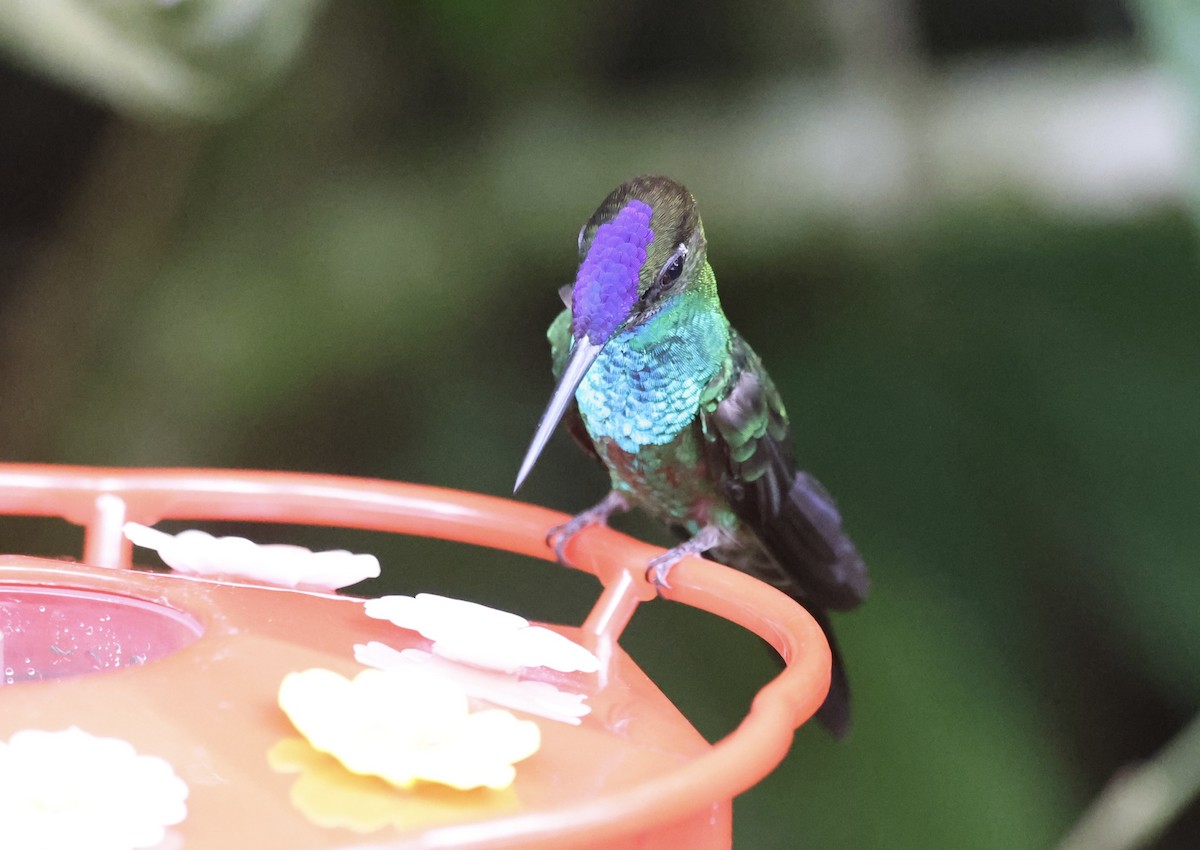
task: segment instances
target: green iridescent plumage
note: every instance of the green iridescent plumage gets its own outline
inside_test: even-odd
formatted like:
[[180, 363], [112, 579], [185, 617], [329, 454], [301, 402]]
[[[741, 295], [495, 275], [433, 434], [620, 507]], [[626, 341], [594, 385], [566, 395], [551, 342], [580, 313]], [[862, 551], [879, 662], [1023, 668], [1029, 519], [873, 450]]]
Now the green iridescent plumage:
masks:
[[[688, 328], [696, 338], [692, 344], [662, 345], [663, 338], [678, 338], [682, 318], [667, 314], [660, 315], [652, 329], [613, 340], [593, 365], [577, 393], [585, 396], [568, 415], [567, 423], [578, 440], [609, 468], [612, 488], [622, 492], [665, 523], [696, 534], [704, 523], [697, 521], [695, 506], [704, 500], [718, 508], [721, 500], [707, 474], [705, 452], [692, 425], [702, 404], [713, 404], [718, 389], [710, 383], [720, 369], [720, 357], [728, 343], [729, 327], [718, 307], [703, 311], [704, 320]], [[557, 317], [549, 332], [555, 378], [560, 377], [570, 349], [570, 308]], [[720, 517], [702, 518], [732, 528], [733, 516], [727, 511]], [[632, 440], [621, 425], [627, 424], [645, 441]], [[688, 391], [679, 392], [678, 384], [689, 383]], [[698, 354], [710, 354], [706, 362]], [[595, 415], [599, 408], [608, 415]], [[580, 406], [591, 415], [581, 415]]]
[[849, 728], [849, 689], [825, 611], [853, 609], [868, 593], [866, 567], [843, 529], [832, 499], [815, 479], [796, 468], [784, 404], [757, 356], [729, 324], [721, 308], [700, 218], [690, 192], [668, 178], [646, 177], [627, 182], [610, 194], [580, 231], [581, 264], [568, 308], [556, 318], [548, 333], [558, 387], [524, 463], [518, 483], [529, 470], [547, 434], [561, 416], [578, 443], [607, 467], [613, 491], [604, 501], [557, 531], [558, 545], [587, 522], [604, 522], [613, 511], [638, 506], [665, 523], [687, 541], [655, 565], [662, 580], [673, 561], [689, 552], [700, 553], [770, 581], [803, 604], [825, 628], [835, 655], [830, 694], [817, 716], [838, 737]]

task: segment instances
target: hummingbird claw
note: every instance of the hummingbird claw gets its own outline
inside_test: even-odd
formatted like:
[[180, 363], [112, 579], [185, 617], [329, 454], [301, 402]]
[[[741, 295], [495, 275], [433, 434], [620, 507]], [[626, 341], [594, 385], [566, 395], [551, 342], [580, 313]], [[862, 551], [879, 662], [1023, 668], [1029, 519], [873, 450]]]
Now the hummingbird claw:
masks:
[[668, 579], [669, 573], [675, 565], [684, 556], [676, 549], [672, 549], [662, 555], [652, 558], [648, 563], [646, 574], [647, 581], [651, 583], [661, 595], [662, 591], [671, 589]]
[[646, 578], [659, 592], [672, 589], [667, 579], [668, 575], [676, 564], [688, 555], [701, 555], [720, 544], [724, 535], [717, 526], [709, 525], [687, 541], [649, 560], [647, 564]]
[[565, 566], [569, 564], [565, 555], [565, 548], [571, 538], [585, 527], [592, 523], [584, 514], [573, 518], [567, 522], [552, 528], [548, 531], [546, 538], [546, 544], [554, 550], [557, 562]]
[[631, 506], [627, 498], [622, 493], [613, 490], [601, 502], [575, 516], [565, 523], [551, 528], [547, 533], [546, 544], [554, 550], [558, 562], [565, 566], [570, 565], [565, 555], [565, 549], [571, 538], [590, 525], [607, 525], [608, 520], [613, 513], [627, 511]]

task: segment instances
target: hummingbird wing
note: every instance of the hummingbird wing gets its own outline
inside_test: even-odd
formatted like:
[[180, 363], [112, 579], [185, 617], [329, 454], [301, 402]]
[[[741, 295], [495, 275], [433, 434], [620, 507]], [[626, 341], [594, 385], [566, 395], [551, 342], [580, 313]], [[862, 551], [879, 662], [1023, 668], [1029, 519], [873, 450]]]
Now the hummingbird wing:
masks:
[[736, 332], [731, 332], [730, 362], [710, 383], [707, 402], [702, 402], [701, 424], [705, 435], [709, 463], [718, 476], [719, 485], [736, 516], [759, 537], [765, 548], [806, 600], [819, 609], [847, 610], [858, 605], [869, 592], [867, 568], [845, 531], [832, 497], [816, 479], [796, 467], [790, 442], [787, 415], [779, 395], [756, 354]]
[[[564, 299], [568, 307], [560, 313], [548, 328], [547, 335], [551, 349], [553, 375], [556, 380], [560, 377], [571, 349], [571, 319], [569, 287]], [[572, 400], [562, 419], [562, 423], [572, 438], [586, 454], [597, 462], [603, 464], [602, 460], [595, 448], [574, 400]]]

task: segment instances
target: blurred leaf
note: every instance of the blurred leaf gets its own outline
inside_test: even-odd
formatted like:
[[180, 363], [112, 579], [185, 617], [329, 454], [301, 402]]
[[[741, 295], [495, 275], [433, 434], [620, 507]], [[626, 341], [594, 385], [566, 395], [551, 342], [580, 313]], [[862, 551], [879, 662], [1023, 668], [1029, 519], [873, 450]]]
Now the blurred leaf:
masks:
[[276, 81], [297, 55], [324, 0], [160, 0], [156, 2], [105, 2], [101, 0], [0, 0], [0, 45], [21, 62], [126, 112], [154, 118], [220, 119], [242, 109]]
[[1136, 850], [1150, 845], [1200, 792], [1200, 718], [1194, 718], [1182, 732], [1150, 762], [1117, 774], [1080, 821], [1059, 846], [1059, 850]]
[[1151, 43], [1159, 57], [1176, 75], [1181, 85], [1181, 94], [1186, 100], [1192, 167], [1189, 177], [1194, 218], [1200, 221], [1200, 6], [1191, 0], [1139, 0], [1131, 5], [1139, 12], [1146, 25]]

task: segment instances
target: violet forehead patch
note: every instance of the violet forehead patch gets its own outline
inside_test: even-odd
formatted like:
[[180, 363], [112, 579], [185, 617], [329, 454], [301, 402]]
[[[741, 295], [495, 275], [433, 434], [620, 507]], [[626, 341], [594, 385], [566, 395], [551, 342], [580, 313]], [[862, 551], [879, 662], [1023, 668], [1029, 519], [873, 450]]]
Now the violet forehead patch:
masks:
[[572, 306], [572, 334], [577, 341], [585, 336], [594, 344], [599, 345], [607, 341], [629, 314], [638, 297], [639, 274], [647, 256], [647, 247], [655, 236], [650, 226], [652, 208], [636, 198], [625, 205], [615, 217], [598, 228], [584, 260], [579, 269], [573, 289]]

